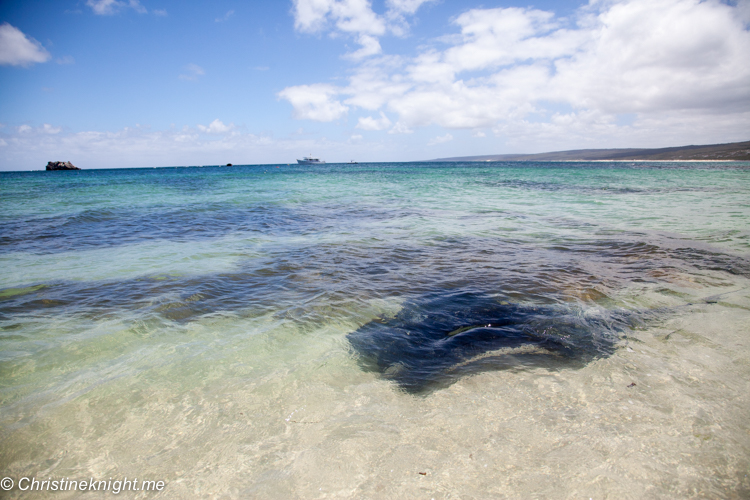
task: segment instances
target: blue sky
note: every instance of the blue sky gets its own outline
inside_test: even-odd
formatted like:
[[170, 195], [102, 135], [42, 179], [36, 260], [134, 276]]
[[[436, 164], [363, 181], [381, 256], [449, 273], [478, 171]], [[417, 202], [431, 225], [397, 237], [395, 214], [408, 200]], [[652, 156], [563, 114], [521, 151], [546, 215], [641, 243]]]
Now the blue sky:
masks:
[[50, 160], [69, 160], [83, 168], [103, 168], [236, 163], [287, 163], [311, 153], [328, 161], [409, 161], [452, 156], [613, 147], [657, 147], [750, 140], [750, 1], [654, 0], [524, 1], [366, 0], [221, 1], [205, 2], [157, 0], [56, 0], [0, 2], [0, 170], [40, 169]]

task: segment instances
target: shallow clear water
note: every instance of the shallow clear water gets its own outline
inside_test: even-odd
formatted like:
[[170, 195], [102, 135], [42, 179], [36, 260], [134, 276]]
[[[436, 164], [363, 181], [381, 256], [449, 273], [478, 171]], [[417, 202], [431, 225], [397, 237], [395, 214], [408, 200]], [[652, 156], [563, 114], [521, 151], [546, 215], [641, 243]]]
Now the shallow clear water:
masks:
[[318, 497], [506, 497], [739, 498], [749, 494], [750, 427], [747, 423], [750, 365], [750, 166], [746, 163], [587, 163], [285, 165], [0, 174], [0, 472], [9, 477], [97, 478], [152, 477], [168, 482], [161, 496]]

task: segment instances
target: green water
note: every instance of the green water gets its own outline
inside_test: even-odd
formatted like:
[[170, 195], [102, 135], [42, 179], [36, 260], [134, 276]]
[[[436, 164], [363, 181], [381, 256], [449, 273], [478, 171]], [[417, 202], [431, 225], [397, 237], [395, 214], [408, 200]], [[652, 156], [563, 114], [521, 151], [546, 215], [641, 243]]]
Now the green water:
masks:
[[[205, 496], [310, 498], [319, 497], [549, 497], [600, 494], [623, 498], [706, 496], [736, 498], [750, 491], [746, 477], [748, 451], [747, 400], [750, 251], [750, 165], [744, 163], [423, 164], [285, 165], [0, 174], [0, 469], [5, 477], [146, 477], [166, 480], [165, 497]], [[484, 350], [465, 368], [451, 371], [439, 389], [418, 395], [407, 394], [384, 373], [365, 370], [349, 335], [373, 321], [390, 321], [412, 310], [429, 317], [430, 298], [466, 292], [496, 298], [497, 303], [538, 309], [546, 326], [559, 317], [574, 318], [584, 335], [611, 335], [616, 349], [573, 364], [524, 363], [524, 356]], [[603, 453], [597, 466], [571, 447], [579, 431], [591, 453]], [[655, 490], [630, 489], [627, 478], [639, 477]], [[605, 462], [618, 473], [583, 477]], [[638, 423], [628, 422], [624, 407], [641, 407]], [[643, 442], [651, 442], [652, 453], [644, 455]], [[625, 326], [606, 327], [626, 316]]]

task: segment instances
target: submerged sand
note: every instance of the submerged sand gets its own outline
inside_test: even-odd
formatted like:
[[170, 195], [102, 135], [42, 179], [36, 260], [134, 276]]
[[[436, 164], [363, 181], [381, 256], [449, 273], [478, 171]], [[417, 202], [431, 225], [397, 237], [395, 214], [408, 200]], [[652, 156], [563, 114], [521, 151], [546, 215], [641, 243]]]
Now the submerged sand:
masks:
[[[581, 369], [507, 369], [463, 377], [449, 387], [423, 396], [407, 395], [390, 382], [359, 369], [344, 338], [353, 325], [334, 325], [303, 346], [291, 333], [285, 351], [318, 349], [317, 356], [287, 360], [262, 378], [239, 376], [243, 369], [220, 366], [233, 360], [218, 361], [214, 371], [197, 374], [188, 391], [175, 391], [174, 381], [140, 380], [149, 390], [136, 390], [126, 381], [117, 389], [60, 404], [38, 423], [20, 430], [3, 449], [3, 473], [14, 477], [145, 477], [166, 480], [167, 486], [161, 493], [123, 492], [122, 496], [140, 498], [551, 498], [749, 498], [750, 452], [750, 282], [740, 277], [717, 276], [714, 287], [677, 276], [671, 289], [648, 287], [626, 289], [619, 300], [632, 306], [659, 307], [671, 313], [630, 333], [612, 357], [595, 360]], [[252, 348], [274, 350], [273, 342], [282, 342], [277, 331]], [[74, 498], [77, 493], [42, 492], [33, 497]], [[105, 497], [112, 493], [89, 492], [88, 498]], [[8, 498], [26, 497], [15, 490]]]
[[[748, 169], [742, 165], [455, 165], [383, 165], [274, 168], [273, 176], [260, 167], [83, 172], [67, 185], [46, 176], [10, 176], [0, 186], [5, 210], [0, 302], [0, 479], [165, 480], [163, 492], [125, 491], [123, 498], [561, 499], [750, 498], [750, 282]], [[387, 372], [405, 364], [398, 358], [381, 373], [368, 370], [351, 340], [352, 333], [426, 307], [455, 293], [500, 297], [514, 308], [544, 307], [544, 321], [563, 324], [556, 311], [580, 320], [589, 335], [613, 334], [605, 351], [562, 364], [550, 351], [535, 363], [522, 363], [537, 354], [524, 344], [456, 359], [445, 384], [414, 394], [405, 393]], [[0, 498], [112, 498], [113, 492], [31, 492], [12, 489]], [[633, 320], [634, 329], [607, 328], [607, 321], [622, 314]], [[390, 342], [386, 331], [377, 346]], [[430, 321], [415, 319], [415, 329]]]

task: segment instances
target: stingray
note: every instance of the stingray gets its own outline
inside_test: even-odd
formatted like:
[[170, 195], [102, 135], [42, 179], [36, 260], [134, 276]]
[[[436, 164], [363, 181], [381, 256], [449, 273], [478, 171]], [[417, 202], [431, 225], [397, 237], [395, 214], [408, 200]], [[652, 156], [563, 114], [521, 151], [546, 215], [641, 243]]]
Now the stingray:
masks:
[[597, 358], [609, 356], [614, 352], [623, 333], [633, 326], [636, 319], [632, 313], [596, 308], [588, 312], [570, 306], [513, 304], [490, 294], [467, 292], [433, 293], [407, 302], [395, 317], [375, 319], [349, 334], [348, 339], [363, 369], [377, 372], [384, 378], [393, 381], [407, 393], [422, 394], [450, 385], [462, 376], [488, 370], [543, 367], [551, 370], [566, 367], [580, 367]]

